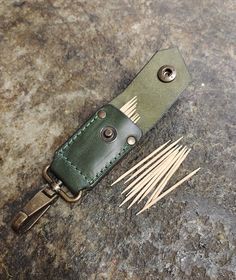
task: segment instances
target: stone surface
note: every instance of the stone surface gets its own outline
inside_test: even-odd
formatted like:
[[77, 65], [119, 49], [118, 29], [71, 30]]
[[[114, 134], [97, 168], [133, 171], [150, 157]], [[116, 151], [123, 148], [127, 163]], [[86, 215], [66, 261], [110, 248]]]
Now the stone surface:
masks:
[[[235, 1], [208, 0], [194, 1], [146, 1], [138, 0], [86, 1], [68, 0], [10, 1], [0, 0], [0, 124], [1, 128], [0, 149], [1, 172], [0, 185], [0, 279], [7, 279], [163, 279], [190, 280], [217, 279], [221, 280], [236, 279], [236, 178], [235, 167], [236, 143], [235, 44]], [[13, 216], [35, 192], [43, 182], [40, 175], [43, 166], [49, 163], [55, 149], [93, 112], [121, 92], [156, 50], [170, 47], [174, 45], [178, 46], [185, 59], [193, 78], [193, 82], [169, 111], [133, 152], [102, 180], [96, 188], [84, 198], [81, 204], [69, 205], [59, 200], [33, 229], [25, 235], [18, 236], [11, 231], [10, 222]], [[117, 207], [124, 197], [120, 195], [122, 184], [110, 188], [110, 183], [123, 171], [168, 139], [176, 139], [183, 134], [185, 143], [193, 148], [191, 154], [176, 176], [176, 180], [197, 167], [202, 166], [201, 172], [177, 191], [140, 216], [135, 216], [136, 209], [130, 211]]]

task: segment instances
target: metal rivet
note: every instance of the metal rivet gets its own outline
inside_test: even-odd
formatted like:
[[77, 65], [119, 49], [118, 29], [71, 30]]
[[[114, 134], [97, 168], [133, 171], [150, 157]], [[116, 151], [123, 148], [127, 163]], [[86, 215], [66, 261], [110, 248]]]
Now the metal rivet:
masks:
[[104, 119], [106, 116], [106, 112], [104, 110], [100, 110], [98, 113], [98, 117], [101, 119]]
[[173, 81], [176, 77], [176, 70], [173, 66], [169, 65], [165, 65], [161, 67], [158, 71], [157, 75], [159, 79], [163, 82], [167, 83]]
[[129, 136], [127, 139], [127, 143], [132, 146], [133, 145], [136, 143], [136, 138], [133, 136]]
[[111, 138], [113, 136], [113, 132], [112, 128], [109, 127], [105, 129], [104, 132], [104, 136], [107, 138]]
[[106, 127], [104, 127], [101, 131], [101, 135], [102, 139], [106, 142], [111, 142], [115, 140], [117, 136], [117, 133], [115, 128], [108, 126]]

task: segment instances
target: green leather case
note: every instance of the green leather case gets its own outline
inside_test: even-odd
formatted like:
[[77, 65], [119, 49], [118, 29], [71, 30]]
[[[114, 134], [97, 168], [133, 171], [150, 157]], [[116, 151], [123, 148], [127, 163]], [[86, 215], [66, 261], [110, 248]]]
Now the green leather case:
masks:
[[[127, 138], [130, 136], [134, 136], [137, 141], [139, 140], [142, 134], [141, 130], [125, 115], [119, 110], [113, 106], [108, 104], [101, 109], [106, 112], [106, 117], [103, 119], [99, 118], [98, 111], [79, 129], [69, 138], [67, 142], [60, 147], [55, 153], [54, 158], [51, 164], [50, 169], [55, 176], [62, 181], [65, 186], [74, 194], [76, 194], [83, 189], [90, 189], [95, 186], [98, 181], [134, 146], [127, 143]], [[112, 127], [116, 129], [117, 135], [115, 139], [111, 142], [106, 142], [101, 136], [101, 132], [104, 127]]]
[[[97, 113], [93, 116], [63, 145], [56, 152], [52, 163], [50, 169], [55, 176], [62, 181], [73, 194], [77, 194], [81, 189], [91, 189], [132, 147], [128, 145], [126, 141], [128, 136], [133, 135], [138, 142], [142, 133], [146, 133], [175, 101], [180, 93], [186, 88], [191, 79], [183, 59], [180, 54], [177, 48], [167, 49], [156, 53], [139, 73], [127, 88], [108, 105], [103, 108], [107, 114], [106, 119], [99, 119]], [[137, 111], [141, 117], [137, 126], [118, 109], [135, 96], [138, 98]], [[158, 79], [157, 72], [164, 65], [173, 65], [177, 73], [176, 77], [172, 82], [166, 83]], [[101, 129], [106, 126], [112, 126], [116, 128], [117, 132], [117, 139], [111, 143], [107, 143], [103, 141], [100, 135]]]

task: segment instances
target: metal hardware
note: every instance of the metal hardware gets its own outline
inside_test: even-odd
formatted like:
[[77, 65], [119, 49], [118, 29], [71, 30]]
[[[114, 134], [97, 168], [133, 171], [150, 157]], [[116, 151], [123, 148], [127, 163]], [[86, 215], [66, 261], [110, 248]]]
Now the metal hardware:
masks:
[[173, 81], [176, 77], [176, 70], [173, 66], [169, 65], [165, 65], [163, 66], [159, 69], [157, 74], [160, 81], [161, 80], [163, 82], [167, 83]]
[[104, 127], [101, 131], [101, 135], [102, 139], [106, 142], [111, 142], [115, 140], [117, 136], [117, 132], [115, 128], [110, 126], [106, 126], [108, 127]]
[[82, 196], [82, 192], [81, 190], [77, 196], [70, 196], [64, 191], [60, 188], [63, 186], [61, 181], [56, 181], [51, 177], [49, 176], [48, 171], [50, 167], [50, 165], [48, 165], [43, 171], [43, 176], [46, 181], [50, 184], [51, 188], [67, 202], [72, 203], [77, 202]]
[[76, 202], [82, 197], [82, 191], [75, 197], [69, 195], [61, 189], [63, 185], [60, 180], [55, 180], [49, 176], [48, 171], [49, 165], [43, 170], [43, 176], [47, 182], [44, 188], [39, 191], [24, 207], [14, 218], [12, 222], [12, 228], [17, 232], [21, 233], [25, 232], [31, 228], [43, 215], [58, 198], [60, 196], [67, 202], [72, 203]]
[[36, 194], [14, 218], [12, 224], [12, 228], [17, 232], [25, 232], [31, 228], [39, 219], [50, 207], [57, 199], [58, 198], [58, 194], [54, 191], [53, 191], [48, 184], [44, 188], [37, 193]]
[[106, 112], [104, 110], [100, 110], [98, 113], [98, 117], [101, 119], [104, 119], [106, 116]]
[[108, 128], [105, 129], [103, 134], [105, 134], [103, 135], [107, 138], [111, 138], [113, 135], [114, 134], [112, 129], [108, 127]]
[[136, 143], [136, 138], [133, 136], [129, 136], [127, 139], [127, 143], [132, 146], [133, 145]]

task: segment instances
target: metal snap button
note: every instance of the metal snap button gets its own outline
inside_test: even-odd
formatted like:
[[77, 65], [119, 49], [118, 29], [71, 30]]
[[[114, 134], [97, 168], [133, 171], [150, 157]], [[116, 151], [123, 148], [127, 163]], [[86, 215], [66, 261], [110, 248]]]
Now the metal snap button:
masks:
[[167, 83], [173, 81], [176, 77], [176, 70], [173, 66], [169, 65], [165, 65], [161, 67], [158, 71], [157, 75], [160, 81], [161, 80], [163, 82]]
[[117, 136], [117, 132], [116, 129], [110, 126], [106, 126], [108, 127], [104, 127], [101, 131], [101, 135], [102, 139], [106, 142], [111, 142], [115, 140]]

